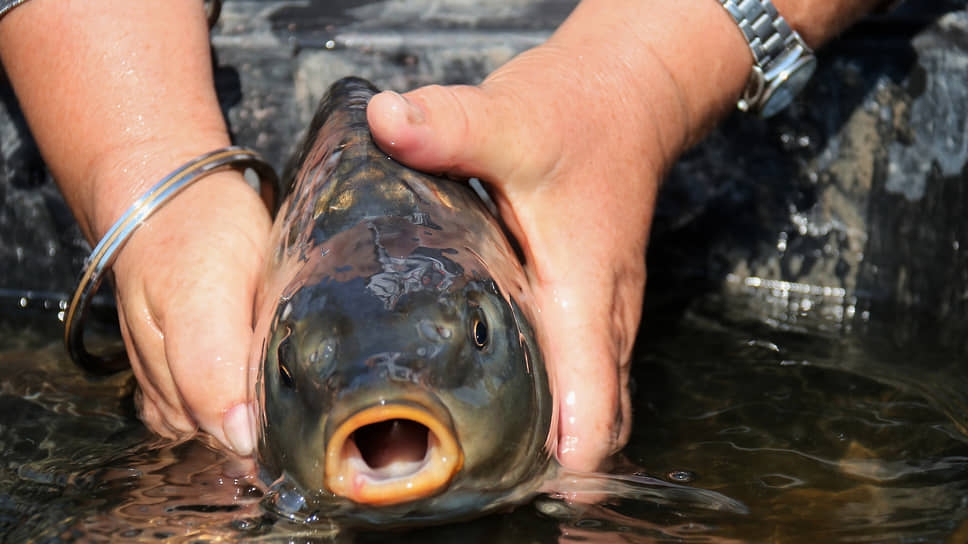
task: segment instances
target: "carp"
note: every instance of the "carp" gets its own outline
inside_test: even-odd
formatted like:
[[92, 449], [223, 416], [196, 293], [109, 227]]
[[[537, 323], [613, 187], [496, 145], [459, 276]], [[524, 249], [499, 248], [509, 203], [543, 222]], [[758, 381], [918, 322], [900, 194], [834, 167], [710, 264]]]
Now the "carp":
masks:
[[373, 142], [366, 118], [367, 102], [378, 91], [364, 79], [348, 78], [335, 83], [322, 100], [301, 147], [283, 179], [283, 201], [274, 221], [264, 277], [256, 302], [255, 339], [250, 377], [257, 428], [257, 456], [263, 480], [271, 484], [267, 498], [270, 508], [290, 518], [311, 521], [324, 516], [354, 519], [366, 524], [416, 523], [467, 517], [524, 501], [534, 494], [555, 468], [555, 408], [535, 325], [532, 297], [518, 252], [497, 218], [469, 184], [414, 171], [394, 161]]

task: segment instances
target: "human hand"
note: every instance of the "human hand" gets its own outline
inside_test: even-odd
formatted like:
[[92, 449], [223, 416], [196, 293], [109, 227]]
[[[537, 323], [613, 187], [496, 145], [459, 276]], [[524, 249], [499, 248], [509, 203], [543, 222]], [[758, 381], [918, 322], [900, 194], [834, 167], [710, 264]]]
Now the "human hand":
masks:
[[[27, 2], [0, 19], [0, 55], [42, 154], [87, 239], [94, 245], [137, 199], [169, 172], [196, 156], [229, 145], [230, 139], [214, 89], [206, 13], [198, 0], [134, 3], [123, 0], [91, 0], [48, 8], [45, 2]], [[199, 427], [244, 456], [252, 449], [252, 429], [245, 402], [254, 294], [269, 231], [269, 215], [258, 196], [235, 171], [216, 172], [195, 183], [152, 215], [120, 252], [113, 269], [123, 334], [141, 390], [139, 404], [143, 420], [154, 430], [166, 436], [180, 436]], [[50, 89], [70, 89], [52, 101]]]
[[208, 175], [155, 213], [134, 235], [121, 252], [114, 269], [119, 318], [131, 365], [140, 387], [137, 399], [140, 416], [149, 428], [166, 437], [179, 438], [200, 428], [244, 456], [253, 450], [250, 415], [246, 405], [247, 366], [252, 334], [253, 301], [271, 222], [263, 202], [235, 170]]
[[368, 118], [377, 143], [396, 159], [420, 170], [478, 177], [489, 183], [504, 220], [525, 251], [527, 272], [539, 310], [539, 328], [559, 407], [558, 458], [568, 468], [594, 471], [605, 457], [626, 442], [630, 427], [629, 360], [638, 325], [646, 272], [644, 253], [659, 178], [665, 165], [653, 112], [630, 104], [632, 90], [620, 69], [563, 58], [564, 51], [551, 44], [524, 53], [494, 73], [480, 87], [426, 87], [407, 93], [406, 99], [390, 92], [375, 96], [368, 105]]
[[[507, 225], [524, 249], [529, 279], [536, 294], [545, 349], [559, 404], [558, 457], [564, 466], [578, 470], [595, 470], [604, 457], [625, 443], [630, 429], [628, 384], [630, 352], [638, 326], [645, 279], [645, 249], [659, 178], [680, 153], [700, 139], [723, 113], [733, 107], [751, 72], [752, 56], [740, 32], [718, 2], [664, 2], [657, 0], [583, 0], [547, 43], [513, 59], [476, 87], [425, 87], [406, 94], [383, 93], [373, 98], [368, 108], [369, 123], [379, 145], [394, 158], [421, 170], [481, 178], [490, 184]], [[776, 0], [777, 7], [812, 46], [817, 46], [882, 0], [841, 0], [830, 2]]]

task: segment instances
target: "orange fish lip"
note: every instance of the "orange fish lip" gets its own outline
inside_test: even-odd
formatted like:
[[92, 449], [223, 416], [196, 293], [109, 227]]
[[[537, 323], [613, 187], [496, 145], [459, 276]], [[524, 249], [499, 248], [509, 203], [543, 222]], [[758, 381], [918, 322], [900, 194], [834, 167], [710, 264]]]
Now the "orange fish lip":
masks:
[[[361, 410], [338, 426], [327, 443], [325, 455], [325, 485], [333, 493], [359, 503], [377, 506], [407, 502], [431, 496], [446, 486], [461, 467], [463, 462], [463, 453], [450, 426], [422, 407], [399, 403], [384, 403]], [[370, 467], [354, 441], [354, 433], [365, 426], [395, 420], [406, 420], [427, 428], [426, 451], [423, 459], [404, 463], [394, 471]]]

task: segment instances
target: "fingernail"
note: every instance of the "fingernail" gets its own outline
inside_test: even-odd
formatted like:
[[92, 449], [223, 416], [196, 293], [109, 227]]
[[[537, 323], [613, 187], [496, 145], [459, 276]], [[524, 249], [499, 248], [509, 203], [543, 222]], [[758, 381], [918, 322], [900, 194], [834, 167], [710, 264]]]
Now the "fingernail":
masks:
[[385, 91], [392, 98], [391, 111], [403, 113], [408, 123], [412, 125], [424, 123], [425, 117], [423, 111], [402, 95], [394, 91]]
[[253, 421], [249, 404], [245, 403], [241, 403], [228, 410], [225, 415], [223, 421], [223, 430], [231, 448], [238, 454], [244, 456], [250, 455], [254, 448], [254, 430]]

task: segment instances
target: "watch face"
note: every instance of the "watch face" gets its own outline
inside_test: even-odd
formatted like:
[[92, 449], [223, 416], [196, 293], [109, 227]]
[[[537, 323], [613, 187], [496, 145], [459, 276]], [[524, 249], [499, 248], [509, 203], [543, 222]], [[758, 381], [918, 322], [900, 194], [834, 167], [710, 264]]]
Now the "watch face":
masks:
[[760, 113], [761, 117], [770, 117], [785, 108], [802, 90], [816, 69], [817, 64], [816, 59], [813, 55], [801, 58], [799, 62], [790, 68], [788, 72], [777, 77], [764, 99], [763, 107]]

